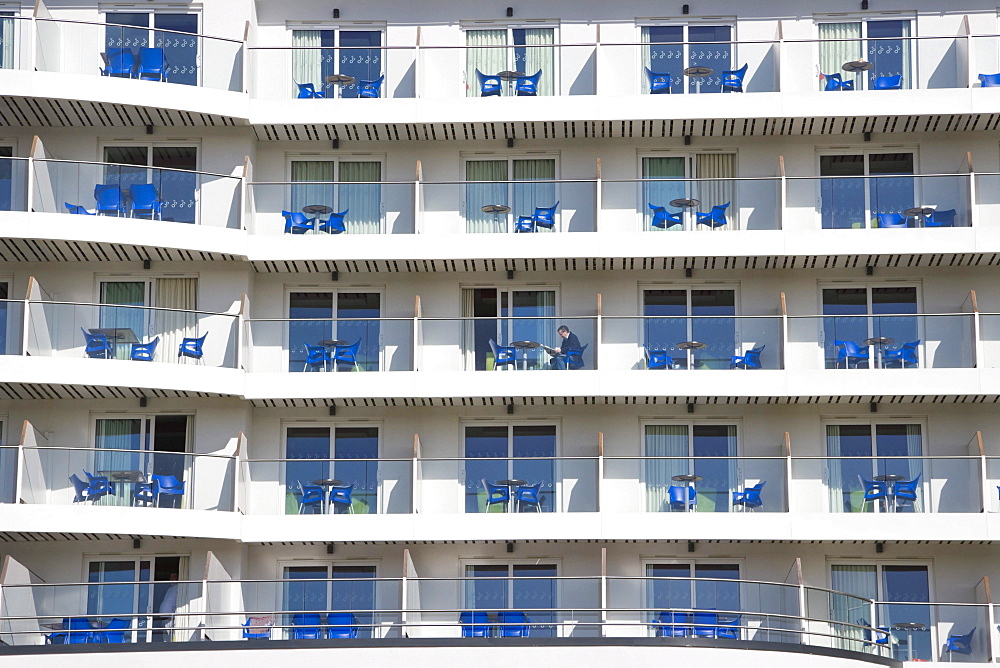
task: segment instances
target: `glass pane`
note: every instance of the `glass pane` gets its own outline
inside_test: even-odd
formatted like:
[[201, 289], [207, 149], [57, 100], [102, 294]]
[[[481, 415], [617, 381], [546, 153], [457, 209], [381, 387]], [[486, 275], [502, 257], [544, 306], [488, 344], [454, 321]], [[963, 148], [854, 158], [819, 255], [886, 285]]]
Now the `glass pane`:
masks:
[[[103, 55], [105, 68], [112, 67], [116, 70], [125, 70], [131, 64], [130, 71], [122, 71], [111, 75], [126, 78], [133, 77], [136, 71], [135, 67], [139, 48], [148, 47], [148, 39], [149, 13], [109, 12], [105, 16], [105, 51]], [[123, 60], [121, 53], [125, 52], [127, 60]]]
[[[330, 427], [288, 427], [286, 437], [286, 447], [285, 458], [289, 460], [305, 460], [285, 462], [286, 502], [286, 513], [292, 514], [300, 512], [297, 496], [300, 484], [309, 485], [315, 480], [330, 479], [329, 462], [308, 460], [330, 460]], [[322, 507], [315, 510], [321, 511]]]
[[[283, 598], [283, 610], [291, 612], [304, 611], [323, 611], [327, 609], [327, 587], [328, 567], [324, 565], [306, 566], [285, 567], [284, 571]], [[292, 624], [292, 618], [289, 614], [283, 622], [285, 624]], [[324, 621], [321, 616], [320, 622]]]
[[116, 306], [146, 306], [146, 283], [127, 281], [108, 281], [100, 283], [101, 303], [115, 306], [101, 306], [100, 311], [100, 319], [99, 328], [116, 330], [115, 350], [117, 359], [129, 359], [132, 342], [145, 342], [146, 328], [146, 312], [140, 308], [117, 308]]
[[[822, 228], [827, 229], [867, 228], [864, 183], [862, 178], [823, 178], [820, 183]], [[859, 177], [864, 175], [864, 155], [830, 155], [820, 157], [820, 175], [827, 177]]]
[[[874, 599], [878, 597], [877, 586], [876, 565], [832, 565], [831, 570], [831, 588], [837, 592], [841, 592], [862, 598]], [[879, 624], [878, 620], [872, 619], [872, 610], [868, 604], [856, 598], [850, 598], [836, 595], [832, 600], [832, 607], [831, 614], [833, 619], [852, 624]]]
[[891, 338], [890, 346], [897, 347], [905, 343], [919, 343], [919, 325], [917, 317], [896, 314], [917, 314], [917, 290], [915, 286], [894, 286], [892, 287], [877, 287], [871, 289], [872, 311], [873, 315], [886, 314], [894, 314], [873, 319], [873, 336]]
[[185, 170], [193, 172], [197, 169], [197, 147], [163, 147], [157, 146], [152, 148], [152, 167], [164, 168], [168, 171], [153, 171], [154, 181], [159, 199], [163, 201], [161, 212], [162, 220], [186, 223], [194, 223], [196, 210], [196, 192], [198, 185], [198, 174], [172, 170]]
[[[920, 424], [881, 424], [875, 426], [876, 454], [880, 457], [914, 457], [914, 459], [894, 459], [878, 460], [877, 475], [900, 476], [903, 481], [916, 480], [922, 471], [922, 461], [916, 458], [922, 454], [922, 441]], [[896, 510], [914, 510], [914, 504], [900, 505], [898, 501]]]
[[474, 579], [466, 580], [466, 593], [464, 607], [478, 610], [482, 609], [494, 611], [507, 608], [507, 592], [508, 582], [505, 578], [509, 577], [509, 567], [505, 564], [502, 565], [470, 565], [466, 567], [466, 578], [501, 578], [478, 580]]
[[[861, 479], [870, 480], [875, 475], [870, 457], [873, 455], [871, 425], [867, 424], [847, 425], [827, 425], [827, 454], [831, 457], [857, 457], [863, 459], [830, 459], [828, 467], [830, 479], [828, 483], [831, 493], [832, 511], [837, 512], [860, 512], [864, 504]], [[873, 508], [875, 504], [867, 504]]]
[[673, 350], [681, 356], [675, 356], [674, 363], [682, 363], [685, 358], [683, 352], [675, 348], [677, 343], [689, 340], [687, 319], [688, 311], [687, 290], [643, 290], [643, 304], [644, 326], [643, 341], [650, 350]]
[[[163, 49], [164, 62], [169, 66], [167, 77], [168, 82], [189, 85], [198, 84], [198, 15], [194, 14], [174, 14], [156, 13], [154, 17], [154, 25], [158, 30], [154, 32], [154, 46]], [[187, 36], [177, 33], [188, 33], [192, 36]], [[174, 32], [160, 32], [160, 30], [169, 30]]]
[[360, 340], [360, 344], [356, 357], [359, 369], [363, 371], [378, 371], [380, 354], [380, 293], [348, 293], [342, 292], [337, 294], [337, 319], [346, 319], [337, 321], [336, 339], [346, 341], [349, 346]]
[[483, 480], [495, 485], [499, 480], [508, 478], [508, 437], [508, 426], [466, 426], [465, 431], [465, 507], [466, 513], [489, 512], [503, 512], [508, 509], [502, 504], [486, 504], [487, 495]]
[[491, 205], [508, 206], [508, 170], [507, 160], [471, 160], [466, 162], [466, 201], [466, 231], [472, 233], [495, 233], [506, 232], [509, 214], [502, 216], [483, 212], [481, 208]]
[[848, 341], [863, 346], [863, 341], [870, 336], [868, 318], [864, 317], [868, 312], [868, 292], [866, 288], [829, 288], [823, 290], [823, 316], [838, 316], [824, 318], [824, 355], [827, 368], [836, 368], [839, 351], [835, 341]]
[[[512, 319], [506, 322], [505, 338], [507, 342], [524, 341], [532, 341], [542, 343], [553, 341], [553, 347], [560, 347], [562, 340], [555, 331], [559, 325], [553, 320], [544, 320], [539, 318], [555, 316], [555, 291], [526, 290], [520, 291], [501, 292], [501, 317]], [[518, 350], [521, 363], [531, 369], [548, 362], [548, 357], [541, 348]]]
[[731, 359], [736, 350], [736, 331], [735, 318], [719, 316], [735, 316], [735, 292], [731, 290], [691, 290], [691, 316], [715, 316], [707, 319], [692, 318], [692, 334], [693, 340], [708, 344], [706, 348], [693, 351], [694, 364], [697, 368], [728, 369]]
[[[702, 77], [689, 77], [688, 92], [721, 92], [722, 71], [731, 70], [732, 62], [731, 26], [690, 25], [688, 29], [689, 52], [688, 57], [688, 67], [702, 66], [713, 69], [712, 75]], [[705, 43], [703, 46], [696, 43]]]
[[513, 179], [518, 182], [512, 184], [513, 198], [512, 217], [533, 215], [537, 207], [551, 207], [557, 204], [556, 185], [550, 182], [555, 178], [555, 159], [536, 159], [532, 160], [513, 160]]
[[694, 474], [703, 478], [695, 483], [698, 512], [728, 512], [730, 504], [731, 491], [735, 489], [736, 463], [735, 459], [713, 459], [735, 457], [737, 453], [736, 442], [736, 427], [732, 425], [695, 425], [693, 429], [692, 452], [694, 459]]
[[889, 20], [885, 21], [868, 21], [866, 25], [868, 39], [867, 43], [868, 59], [874, 66], [869, 72], [869, 81], [873, 83], [876, 78], [902, 75], [903, 88], [913, 87], [910, 78], [910, 43], [908, 39], [891, 39], [896, 38], [908, 37], [910, 33], [908, 20]]
[[527, 426], [513, 426], [513, 478], [525, 480], [528, 485], [540, 485], [540, 510], [544, 512], [552, 512], [556, 506], [555, 460], [551, 459], [543, 460], [526, 460], [517, 458], [533, 457], [545, 457], [554, 458], [556, 454], [556, 426], [531, 425]]
[[679, 581], [663, 580], [651, 580], [647, 582], [647, 607], [658, 609], [688, 609], [692, 607], [692, 588], [691, 583], [687, 578], [691, 578], [691, 566], [687, 564], [646, 564], [646, 576], [652, 578], [685, 578]]
[[136, 612], [136, 585], [131, 583], [139, 579], [134, 559], [124, 561], [113, 561], [93, 562], [89, 563], [88, 583], [123, 583], [121, 584], [93, 584], [88, 587], [87, 615], [130, 615]]
[[[339, 73], [352, 76], [358, 81], [375, 81], [382, 73], [381, 50], [376, 47], [381, 47], [381, 31], [359, 31], [341, 30], [339, 34], [340, 44]], [[357, 98], [359, 83], [355, 83], [348, 86], [342, 87], [341, 97]]]
[[499, 314], [498, 291], [493, 288], [476, 288], [463, 290], [463, 316], [483, 319], [468, 320], [463, 323], [466, 352], [474, 357], [473, 363], [476, 370], [493, 369], [493, 354], [489, 342], [492, 338], [498, 345], [508, 345], [509, 340], [505, 340], [504, 334], [500, 329], [496, 316]]
[[[932, 660], [930, 606], [912, 605], [881, 605], [882, 618], [879, 624], [892, 627], [897, 624], [914, 623], [924, 626], [908, 632], [904, 630], [894, 630], [893, 633], [899, 643], [906, 642], [896, 646], [897, 658], [909, 660], [916, 659], [927, 661]], [[913, 603], [911, 602], [929, 602], [928, 574], [926, 566], [882, 566], [883, 600]]]
[[321, 341], [333, 339], [333, 293], [292, 292], [289, 296], [289, 338], [288, 342], [289, 356], [289, 371], [305, 371], [306, 345], [316, 346], [321, 345]]
[[371, 637], [374, 615], [371, 611], [376, 608], [376, 584], [374, 579], [376, 575], [375, 566], [352, 565], [334, 565], [332, 569], [333, 582], [331, 584], [331, 609], [342, 611], [346, 610], [369, 611], [356, 613], [360, 628], [357, 637]]
[[[908, 176], [897, 178], [881, 178], [869, 179], [869, 185], [872, 216], [879, 214], [900, 214], [907, 209], [919, 205], [915, 192], [915, 179]], [[913, 153], [893, 153], [889, 154], [873, 154], [869, 156], [869, 174], [874, 175], [893, 175], [897, 174], [912, 175], [914, 166]]]
[[682, 180], [686, 177], [686, 171], [687, 159], [680, 157], [650, 157], [642, 159], [643, 197], [642, 207], [644, 211], [645, 224], [644, 229], [651, 230], [652, 211], [648, 206], [666, 207], [671, 214], [680, 211], [669, 204], [672, 200], [690, 197], [688, 190], [688, 184]]
[[685, 69], [683, 50], [684, 30], [683, 26], [650, 26], [642, 28], [644, 35], [650, 44], [644, 47], [647, 51], [645, 61], [651, 71], [658, 74], [671, 74], [671, 93], [679, 93], [684, 91], [682, 70]]
[[336, 462], [333, 478], [343, 481], [342, 485], [353, 485], [352, 498], [353, 513], [358, 514], [370, 514], [378, 512], [378, 502], [377, 498], [378, 484], [378, 427], [336, 427], [335, 432], [335, 459], [363, 459], [368, 461], [349, 462], [341, 461]]
[[[9, 159], [13, 156], [13, 148], [9, 146], [0, 146], [0, 211], [10, 211], [13, 204], [13, 179], [14, 161]], [[0, 54], [4, 49], [0, 44]]]
[[530, 637], [556, 637], [556, 628], [550, 624], [555, 621], [553, 611], [527, 612], [534, 609], [551, 609], [557, 607], [556, 582], [557, 569], [555, 565], [537, 564], [518, 564], [513, 566], [513, 592], [511, 609], [525, 611], [530, 622]]
[[[737, 582], [695, 581], [695, 608], [706, 610], [740, 611], [740, 604], [739, 586]], [[695, 577], [722, 580], [738, 580], [740, 576], [739, 564], [695, 564]]]

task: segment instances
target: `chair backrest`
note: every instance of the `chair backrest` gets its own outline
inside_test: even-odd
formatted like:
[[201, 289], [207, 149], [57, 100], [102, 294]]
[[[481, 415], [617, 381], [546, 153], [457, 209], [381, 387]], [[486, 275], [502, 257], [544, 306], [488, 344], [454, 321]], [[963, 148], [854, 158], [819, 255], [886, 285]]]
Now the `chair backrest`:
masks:
[[318, 345], [311, 345], [307, 343], [303, 343], [306, 353], [305, 364], [324, 364], [328, 359], [325, 347]]
[[490, 339], [489, 343], [494, 356], [494, 366], [509, 364], [516, 364], [516, 354], [513, 348], [506, 346], [499, 346], [494, 339]]
[[371, 98], [376, 98], [380, 97], [380, 89], [384, 79], [384, 74], [375, 80], [367, 81], [359, 81], [358, 97]]
[[102, 334], [93, 334], [89, 333], [81, 327], [81, 331], [85, 337], [86, 344], [85, 353], [89, 354], [94, 353], [107, 353], [110, 349], [110, 344], [106, 335]]
[[357, 341], [347, 346], [336, 346], [334, 358], [335, 361], [353, 364], [356, 363], [356, 359], [357, 353], [360, 347], [361, 340], [360, 337]]
[[476, 73], [480, 88], [481, 95], [485, 96], [490, 95], [500, 95], [502, 88], [500, 79], [494, 75], [487, 75], [476, 69]]
[[70, 474], [69, 479], [75, 490], [75, 495], [74, 502], [80, 502], [86, 499], [85, 495], [88, 489], [89, 484], [80, 479], [76, 474]]
[[[714, 205], [711, 210], [708, 219], [712, 221], [712, 227], [720, 227], [727, 224], [726, 213], [727, 208], [730, 206], [731, 202], [728, 202], [722, 205]], [[705, 222], [703, 219], [701, 222]]]
[[183, 493], [184, 484], [172, 475], [161, 475], [155, 474], [150, 476], [151, 480], [155, 482], [159, 489], [160, 493], [173, 494]]
[[668, 355], [666, 351], [656, 350], [650, 350], [648, 345], [643, 345], [647, 369], [664, 369], [672, 367], [672, 356]]
[[947, 640], [947, 651], [968, 655], [972, 655], [973, 651], [971, 643], [972, 639], [977, 627], [974, 627], [969, 633], [962, 635], [950, 635]]
[[858, 477], [864, 491], [864, 498], [868, 500], [886, 497], [888, 490], [885, 482], [864, 479], [859, 473]]
[[762, 364], [760, 360], [760, 356], [763, 350], [766, 346], [766, 344], [748, 350], [744, 355], [744, 360], [745, 366], [755, 368], [761, 368]]
[[267, 615], [265, 616], [253, 616], [249, 617], [244, 625], [243, 634], [243, 638], [270, 638], [270, 632], [273, 625], [273, 615]]
[[520, 611], [506, 610], [502, 610], [497, 612], [497, 621], [502, 625], [498, 628], [500, 637], [524, 637], [528, 636], [529, 628], [528, 623], [529, 621], [524, 612]]
[[856, 357], [866, 354], [858, 343], [851, 341], [834, 340], [835, 345], [842, 348], [841, 354], [844, 356]]
[[121, 188], [117, 185], [109, 184], [99, 184], [95, 186], [94, 195], [96, 202], [96, 209], [99, 211], [124, 211]]
[[915, 496], [916, 490], [918, 486], [921, 475], [919, 473], [913, 480], [896, 482], [893, 487], [893, 493], [896, 495], [910, 495], [911, 497]]
[[353, 484], [346, 486], [332, 486], [330, 493], [330, 502], [335, 503], [350, 505], [352, 502]]
[[979, 74], [978, 77], [981, 83], [981, 87], [1000, 87], [1000, 73], [996, 74]]
[[721, 84], [723, 88], [733, 88], [742, 91], [743, 80], [748, 68], [748, 64], [744, 64], [740, 69], [732, 71], [726, 71], [722, 73], [722, 82]]
[[64, 202], [64, 206], [68, 211], [69, 214], [82, 215], [94, 215], [87, 211], [86, 208], [80, 205], [71, 204], [67, 202]]
[[460, 613], [459, 621], [462, 626], [462, 633], [463, 637], [485, 637], [489, 635], [491, 627], [489, 624], [489, 617], [486, 611], [464, 611]]
[[146, 343], [138, 343], [132, 344], [130, 359], [140, 361], [152, 361], [155, 355], [155, 351], [159, 341], [159, 335], [151, 341]]
[[139, 73], [162, 73], [164, 69], [164, 53], [162, 48], [152, 47], [143, 47], [139, 49]]
[[154, 184], [134, 184], [130, 186], [131, 205], [133, 209], [150, 209], [158, 200], [158, 194]]
[[332, 612], [327, 615], [328, 633], [328, 637], [333, 638], [356, 638], [358, 635], [358, 621], [355, 615], [349, 612]]
[[541, 483], [533, 485], [522, 485], [517, 487], [516, 494], [517, 500], [529, 503], [539, 504], [540, 502], [539, 496]]
[[107, 49], [108, 67], [107, 73], [114, 74], [131, 73], [135, 64], [135, 58], [132, 49], [122, 48], [116, 49]]
[[537, 90], [539, 81], [543, 71], [540, 69], [534, 74], [529, 76], [517, 77], [515, 87], [516, 95], [521, 96], [533, 96], [537, 95]]
[[303, 212], [294, 212], [282, 211], [282, 215], [285, 219], [285, 233], [302, 234], [309, 230], [314, 230], [314, 220], [309, 218]]
[[651, 71], [648, 67], [644, 67], [649, 82], [650, 88], [649, 90], [650, 94], [669, 94], [671, 91], [671, 74], [667, 73], [660, 73]]
[[842, 87], [842, 78], [840, 73], [834, 73], [832, 74], [824, 74], [825, 87], [824, 88], [825, 91], [838, 90]]
[[501, 485], [490, 483], [484, 478], [481, 482], [486, 492], [487, 496], [486, 500], [487, 504], [504, 502], [509, 499], [509, 488], [503, 485]]
[[898, 213], [879, 213], [877, 216], [879, 223], [879, 228], [903, 228], [907, 227], [906, 218]]
[[322, 91], [318, 92], [315, 89], [313, 83], [302, 83], [294, 82], [298, 89], [297, 99], [324, 97]]
[[902, 85], [902, 75], [897, 75], [893, 76], [889, 76], [877, 77], [874, 82], [874, 90], [888, 90], [901, 89]]
[[328, 220], [321, 222], [320, 227], [321, 230], [332, 234], [337, 234], [346, 232], [346, 226], [344, 220], [350, 209], [346, 209], [342, 212], [330, 214]]
[[691, 495], [687, 492], [688, 488], [694, 491], [694, 487], [690, 488], [682, 486], [671, 485], [668, 489], [669, 504], [687, 505]]
[[585, 365], [583, 355], [589, 344], [584, 344], [580, 349], [570, 349], [565, 352], [566, 358], [566, 364], [569, 369], [582, 369]]
[[536, 207], [532, 217], [536, 225], [550, 228], [554, 226], [554, 214], [559, 204], [558, 200], [552, 207]]
[[320, 615], [317, 613], [295, 613], [292, 617], [292, 625], [307, 626], [305, 625], [318, 626], [320, 623]]
[[195, 357], [202, 357], [204, 353], [203, 348], [204, 342], [207, 336], [207, 332], [200, 337], [184, 337], [179, 347], [179, 351], [178, 356], [185, 355]]
[[954, 208], [947, 210], [937, 210], [932, 214], [925, 216], [924, 223], [925, 227], [953, 227], [957, 212]]

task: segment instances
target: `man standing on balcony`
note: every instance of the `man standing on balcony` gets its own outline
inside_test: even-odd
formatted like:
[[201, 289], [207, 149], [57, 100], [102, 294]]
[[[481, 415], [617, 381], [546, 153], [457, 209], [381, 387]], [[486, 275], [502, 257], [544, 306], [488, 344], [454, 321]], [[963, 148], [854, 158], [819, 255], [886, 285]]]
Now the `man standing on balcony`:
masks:
[[[563, 369], [567, 368], [567, 352], [573, 350], [579, 351], [581, 347], [580, 341], [576, 335], [570, 331], [566, 325], [562, 325], [557, 328], [557, 333], [564, 339], [558, 348], [552, 348], [545, 346], [543, 348], [553, 356], [549, 363], [552, 369]], [[579, 360], [568, 364], [570, 369], [578, 369], [583, 368], [582, 356]]]

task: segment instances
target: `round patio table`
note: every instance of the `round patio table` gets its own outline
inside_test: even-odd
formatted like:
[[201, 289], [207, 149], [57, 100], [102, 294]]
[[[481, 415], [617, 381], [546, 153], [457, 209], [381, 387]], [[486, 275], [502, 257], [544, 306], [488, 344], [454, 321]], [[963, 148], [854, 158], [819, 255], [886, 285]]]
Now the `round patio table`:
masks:
[[523, 369], [527, 371], [527, 350], [536, 349], [542, 345], [538, 342], [525, 340], [511, 342], [510, 346], [522, 350], [523, 358]]

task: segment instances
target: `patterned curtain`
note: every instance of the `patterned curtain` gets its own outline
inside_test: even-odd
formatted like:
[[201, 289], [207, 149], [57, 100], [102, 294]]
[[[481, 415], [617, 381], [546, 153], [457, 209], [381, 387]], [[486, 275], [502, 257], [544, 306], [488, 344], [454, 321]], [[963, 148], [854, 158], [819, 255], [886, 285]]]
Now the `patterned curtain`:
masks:
[[476, 73], [477, 69], [486, 75], [494, 75], [507, 69], [507, 32], [504, 28], [500, 30], [466, 30], [467, 47], [497, 47], [495, 48], [467, 48], [467, 60], [465, 78], [468, 97], [478, 97], [480, 93], [480, 86]]
[[663, 512], [669, 510], [669, 487], [675, 484], [671, 476], [688, 473], [689, 438], [687, 425], [646, 425], [645, 433], [644, 456], [648, 458], [674, 457], [679, 459], [645, 459], [644, 464], [644, 479], [646, 490], [646, 510], [650, 512]]
[[381, 195], [379, 182], [381, 178], [381, 162], [362, 162], [339, 162], [339, 173], [338, 196], [335, 208], [337, 212], [349, 210], [344, 222], [348, 234], [379, 234], [382, 230]]
[[[730, 179], [722, 181], [696, 181], [694, 192], [694, 198], [701, 201], [697, 211], [710, 212], [712, 207], [718, 205], [730, 204], [725, 213], [730, 228], [734, 229], [738, 228], [737, 214], [738, 204], [735, 200], [735, 184], [733, 180], [736, 176], [736, 154], [722, 153], [696, 154], [696, 172], [699, 179]], [[704, 229], [711, 229], [706, 226], [695, 226]]]
[[[847, 73], [842, 70], [843, 64], [861, 59], [863, 55], [861, 37], [861, 24], [857, 22], [847, 22], [843, 23], [819, 23], [819, 65], [821, 75], [827, 75], [839, 73], [843, 80], [853, 80], [854, 74]], [[826, 84], [824, 78], [819, 78], [819, 89], [823, 90]], [[855, 41], [824, 41], [826, 40], [857, 40]]]
[[466, 230], [470, 233], [500, 233], [508, 231], [507, 221], [514, 212], [506, 215], [496, 215], [482, 212], [482, 207], [491, 204], [508, 206], [507, 178], [507, 160], [475, 160], [466, 162]]
[[[155, 319], [154, 330], [161, 339], [158, 347], [157, 360], [178, 363], [177, 351], [184, 337], [198, 337], [206, 332], [198, 332], [197, 314], [193, 312], [197, 309], [197, 278], [161, 278], [156, 281], [156, 304], [158, 309], [154, 311]], [[160, 309], [180, 309], [178, 310], [158, 310]]]

